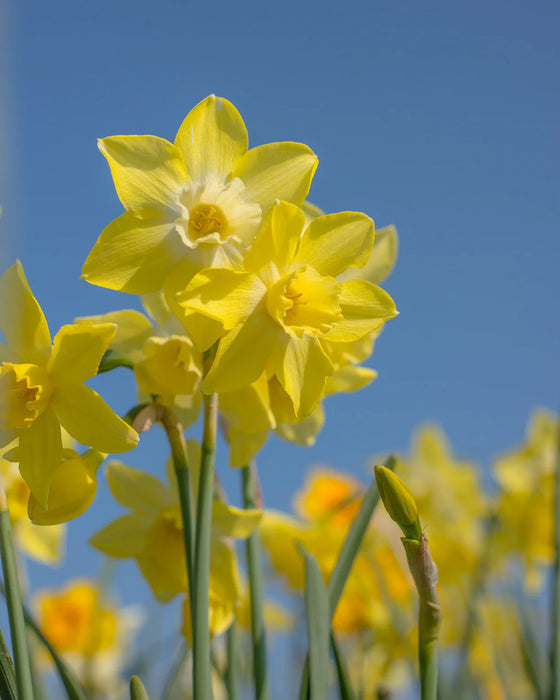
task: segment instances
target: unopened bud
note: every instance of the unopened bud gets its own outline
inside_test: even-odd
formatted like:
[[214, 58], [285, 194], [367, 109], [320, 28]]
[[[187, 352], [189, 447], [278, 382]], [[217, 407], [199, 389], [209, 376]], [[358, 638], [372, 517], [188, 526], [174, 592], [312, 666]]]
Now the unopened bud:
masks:
[[422, 532], [419, 520], [417, 507], [411, 492], [404, 482], [388, 468], [377, 464], [374, 469], [377, 486], [381, 499], [391, 519], [399, 525], [406, 538], [421, 540]]

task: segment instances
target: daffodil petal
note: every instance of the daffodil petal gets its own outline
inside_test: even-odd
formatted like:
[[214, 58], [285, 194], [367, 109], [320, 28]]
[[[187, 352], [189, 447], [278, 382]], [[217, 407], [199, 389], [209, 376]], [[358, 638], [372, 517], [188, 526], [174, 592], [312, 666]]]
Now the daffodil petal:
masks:
[[313, 220], [302, 236], [300, 246], [294, 264], [309, 264], [322, 275], [336, 277], [350, 266], [360, 267], [368, 261], [374, 238], [374, 222], [364, 214], [356, 212], [342, 212], [323, 216]]
[[124, 452], [134, 448], [138, 442], [138, 434], [130, 426], [117, 416], [104, 400], [90, 387], [78, 384], [60, 385], [53, 396], [52, 403], [58, 418], [69, 434], [82, 444], [88, 446], [105, 453], [115, 453]]
[[29, 522], [19, 523], [17, 529], [17, 537], [20, 548], [32, 558], [38, 561], [48, 564], [52, 566], [61, 563], [64, 554], [65, 532], [65, 528], [61, 525], [54, 525], [48, 528], [40, 527]]
[[236, 602], [239, 597], [239, 580], [234, 552], [229, 544], [213, 537], [211, 544], [210, 553], [210, 587], [214, 596], [226, 601]]
[[191, 178], [196, 181], [203, 181], [207, 175], [214, 174], [224, 181], [232, 170], [235, 163], [248, 149], [248, 133], [242, 118], [237, 109], [226, 99], [210, 95], [191, 110], [182, 123], [175, 139], [175, 145], [182, 154]]
[[47, 504], [50, 485], [53, 477], [61, 462], [62, 452], [62, 447], [60, 423], [53, 409], [49, 407], [25, 430], [19, 432], [19, 464], [20, 472], [36, 499], [43, 505]]
[[368, 262], [360, 269], [349, 268], [337, 279], [340, 282], [350, 279], [361, 279], [366, 280], [374, 284], [381, 284], [388, 276], [394, 267], [398, 253], [398, 235], [395, 227], [391, 225], [375, 231], [375, 239]]
[[202, 384], [202, 391], [206, 393], [235, 391], [256, 381], [264, 371], [266, 365], [281, 332], [279, 325], [275, 323], [266, 310], [265, 303], [260, 303], [245, 322], [241, 323], [220, 340], [216, 356], [210, 370]]
[[244, 433], [230, 425], [228, 433], [228, 438], [230, 449], [230, 463], [233, 468], [246, 466], [254, 459], [267, 440], [268, 434], [268, 429], [261, 432]]
[[136, 294], [146, 294], [161, 289], [167, 275], [184, 257], [188, 249], [172, 221], [159, 218], [146, 219], [140, 218], [129, 212], [125, 212], [106, 227], [86, 259], [82, 271], [82, 278], [95, 285], [115, 290]]
[[291, 142], [265, 144], [249, 150], [238, 160], [232, 173], [232, 177], [238, 177], [244, 182], [246, 189], [246, 200], [258, 203], [265, 212], [277, 199], [299, 204], [303, 203], [308, 193], [318, 162], [317, 157], [309, 147], [303, 144]]
[[92, 536], [89, 541], [92, 546], [106, 554], [113, 557], [126, 559], [135, 557], [141, 549], [143, 544], [143, 539], [152, 522], [142, 514], [134, 513], [121, 516], [103, 528]]
[[27, 282], [21, 263], [18, 259], [13, 265], [8, 268], [0, 278], [0, 328], [12, 352], [17, 353], [19, 362], [34, 364], [43, 364], [49, 357], [51, 345], [51, 339], [45, 317]]
[[16, 438], [20, 431], [13, 429], [15, 430], [8, 430], [6, 431], [0, 430], [0, 448], [4, 447], [10, 443]]
[[396, 307], [391, 297], [383, 289], [363, 280], [350, 280], [343, 283], [339, 301], [344, 319], [338, 322], [323, 336], [325, 340], [333, 342], [349, 342], [357, 340], [380, 326], [387, 320], [397, 315]]
[[265, 373], [254, 383], [235, 392], [225, 392], [220, 395], [220, 411], [231, 425], [246, 433], [255, 433], [267, 430], [275, 425], [275, 419], [270, 407], [268, 380]]
[[265, 219], [257, 236], [246, 256], [244, 263], [245, 269], [251, 272], [256, 272], [263, 269], [268, 264], [272, 262], [281, 275], [285, 273], [295, 257], [305, 222], [305, 216], [301, 209], [295, 205], [285, 202], [277, 202], [273, 206], [269, 214]]
[[335, 370], [335, 372], [327, 381], [325, 393], [330, 394], [340, 392], [354, 392], [368, 385], [376, 378], [378, 373], [374, 369], [363, 367], [358, 367], [351, 364], [347, 364]]
[[[174, 303], [181, 311], [180, 320], [201, 352], [207, 348], [207, 342], [214, 339], [217, 329], [216, 322], [220, 324], [221, 333], [225, 330], [229, 330], [250, 316], [257, 305], [265, 295], [266, 287], [257, 276], [225, 269], [207, 269], [195, 275], [184, 291], [176, 294]], [[213, 323], [203, 324], [198, 323], [200, 315], [209, 317]]]
[[109, 164], [118, 196], [126, 210], [140, 212], [146, 209], [156, 209], [164, 212], [169, 210], [187, 183], [189, 178], [180, 152], [175, 146], [164, 139], [149, 135], [128, 135], [108, 137], [99, 140], [98, 145]]
[[105, 471], [108, 485], [112, 494], [120, 504], [133, 510], [150, 512], [159, 510], [170, 504], [170, 495], [168, 490], [159, 479], [147, 473], [117, 461], [112, 461], [107, 466]]
[[304, 335], [300, 338], [290, 338], [276, 362], [276, 374], [280, 383], [293, 401], [296, 415], [302, 417], [309, 416], [315, 408], [323, 395], [327, 376], [333, 373], [333, 365], [321, 346], [318, 340], [308, 335]]
[[[324, 410], [320, 402], [311, 415], [301, 419], [296, 422], [286, 422], [279, 425], [275, 428], [275, 432], [284, 439], [304, 447], [309, 447], [315, 444], [317, 436], [323, 426], [325, 419]], [[330, 379], [328, 376], [327, 381], [327, 386]]]
[[8, 345], [4, 343], [0, 343], [0, 363], [4, 362], [17, 363], [18, 361], [18, 356]]
[[153, 334], [154, 329], [153, 325], [148, 318], [138, 311], [130, 309], [126, 309], [104, 314], [76, 318], [74, 323], [113, 324], [116, 326], [116, 331], [114, 336], [110, 343], [110, 348], [124, 353], [136, 358], [143, 355], [141, 349], [144, 342], [149, 336]]
[[248, 538], [258, 527], [263, 515], [263, 511], [255, 509], [240, 509], [217, 500], [214, 500], [212, 506], [212, 533], [217, 537], [230, 537], [242, 539]]
[[95, 375], [103, 355], [115, 334], [116, 326], [108, 323], [97, 325], [90, 323], [82, 323], [62, 326], [54, 339], [53, 349], [49, 363], [49, 371], [55, 382], [60, 383], [72, 382], [81, 383]]

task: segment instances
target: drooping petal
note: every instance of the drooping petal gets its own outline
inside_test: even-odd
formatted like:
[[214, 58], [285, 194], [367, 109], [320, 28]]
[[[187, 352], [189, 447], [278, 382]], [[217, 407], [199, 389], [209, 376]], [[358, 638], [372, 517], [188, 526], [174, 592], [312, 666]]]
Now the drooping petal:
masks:
[[116, 332], [116, 325], [108, 323], [98, 325], [83, 323], [62, 326], [54, 339], [53, 348], [48, 367], [52, 377], [56, 383], [81, 383], [96, 374], [100, 362], [104, 353], [108, 347]]
[[19, 431], [15, 429], [11, 430], [0, 430], [0, 448], [4, 447], [10, 443], [16, 438], [19, 433]]
[[249, 317], [266, 293], [266, 287], [257, 276], [246, 273], [223, 269], [207, 269], [195, 275], [183, 292], [178, 292], [175, 296], [175, 305], [182, 309], [182, 314], [179, 318], [188, 331], [199, 350], [204, 351], [207, 340], [213, 336], [207, 334], [207, 326], [203, 324], [198, 329], [198, 316], [190, 319], [191, 314], [202, 315], [220, 323], [223, 330], [230, 330]]
[[247, 466], [256, 456], [267, 440], [268, 434], [268, 429], [261, 432], [244, 433], [230, 425], [228, 432], [228, 438], [230, 449], [230, 463], [233, 468]]
[[5, 343], [0, 343], [0, 363], [4, 362], [17, 363], [19, 358], [17, 354]]
[[48, 500], [49, 488], [54, 475], [61, 463], [62, 451], [61, 433], [60, 424], [54, 411], [50, 406], [25, 430], [19, 432], [19, 464], [21, 475], [40, 504], [46, 505]]
[[387, 320], [398, 314], [393, 300], [383, 289], [363, 280], [348, 280], [341, 285], [342, 289], [339, 301], [343, 316], [343, 319], [335, 324], [332, 329], [323, 336], [325, 340], [333, 342], [351, 342], [359, 339], [380, 326]]
[[350, 266], [361, 267], [368, 261], [374, 238], [374, 222], [364, 214], [356, 212], [342, 212], [334, 214], [325, 215], [313, 220], [302, 236], [300, 246], [293, 265], [311, 265], [322, 275], [336, 277]]
[[247, 319], [236, 327], [220, 340], [216, 356], [210, 370], [202, 384], [202, 391], [206, 393], [235, 391], [256, 381], [262, 374], [277, 342], [282, 330], [268, 314], [265, 303], [261, 302]]
[[230, 601], [235, 603], [239, 596], [239, 579], [234, 552], [229, 544], [219, 539], [213, 538], [211, 543], [210, 556], [210, 588], [215, 596], [225, 601]]
[[175, 146], [164, 139], [149, 135], [128, 135], [108, 137], [99, 140], [98, 145], [109, 164], [118, 196], [125, 209], [139, 213], [148, 209], [155, 209], [165, 213], [174, 206], [179, 195], [188, 182], [189, 178], [180, 152]]
[[148, 513], [160, 510], [170, 504], [170, 493], [161, 481], [154, 476], [143, 471], [126, 465], [118, 461], [113, 461], [108, 464], [105, 472], [109, 488], [115, 499], [122, 505], [135, 511]]
[[261, 271], [260, 275], [270, 284], [277, 280], [266, 279], [266, 266], [272, 263], [281, 275], [286, 272], [294, 259], [305, 223], [305, 216], [301, 209], [295, 205], [279, 201], [274, 204], [269, 214], [265, 219], [258, 235], [245, 258], [245, 269], [251, 272]]
[[278, 354], [275, 360], [276, 374], [281, 384], [294, 403], [294, 408], [297, 416], [305, 417], [311, 414], [323, 396], [327, 376], [333, 373], [333, 366], [317, 339], [304, 334], [301, 338], [290, 338], [284, 347]]
[[220, 395], [220, 412], [232, 426], [244, 432], [251, 433], [266, 431], [270, 428], [275, 426], [275, 417], [271, 410], [267, 377], [264, 373], [256, 382], [235, 392], [225, 392]]
[[41, 525], [53, 525], [66, 522], [77, 517], [87, 510], [93, 501], [96, 493], [97, 481], [96, 476], [97, 470], [103, 460], [104, 455], [93, 450], [88, 450], [82, 455], [78, 455], [63, 460], [54, 475], [50, 485], [47, 508], [42, 507], [31, 493], [28, 505], [28, 515], [32, 522]]
[[309, 147], [303, 144], [290, 142], [263, 144], [248, 151], [238, 160], [232, 173], [232, 177], [238, 177], [245, 183], [247, 200], [259, 203], [264, 212], [278, 199], [298, 204], [303, 203], [307, 194], [318, 163], [317, 157]]
[[25, 363], [44, 364], [49, 357], [51, 344], [51, 338], [45, 317], [27, 282], [21, 263], [18, 259], [13, 265], [8, 268], [0, 278], [0, 328], [3, 333], [11, 351], [17, 353], [18, 361]]
[[221, 501], [214, 500], [212, 506], [212, 532], [214, 537], [230, 537], [244, 539], [248, 538], [258, 527], [263, 515], [263, 511], [255, 509], [246, 510], [231, 506]]
[[325, 390], [326, 395], [339, 392], [354, 392], [368, 385], [376, 378], [378, 373], [371, 368], [355, 366], [351, 364], [348, 364], [336, 369], [333, 375], [328, 378]]
[[52, 405], [60, 422], [72, 437], [82, 444], [93, 448], [101, 452], [110, 453], [124, 452], [134, 448], [138, 442], [138, 434], [130, 426], [117, 416], [104, 400], [89, 386], [75, 384], [65, 384], [57, 387], [52, 399]]
[[148, 318], [138, 311], [129, 309], [105, 313], [103, 314], [76, 318], [74, 323], [112, 324], [116, 324], [116, 333], [110, 343], [110, 348], [129, 355], [135, 359], [142, 354], [141, 349], [144, 342], [153, 332], [154, 328]]
[[381, 284], [391, 272], [396, 262], [398, 251], [398, 235], [395, 227], [391, 225], [375, 231], [375, 239], [368, 262], [360, 269], [349, 268], [339, 277], [339, 281], [343, 281], [351, 279], [361, 279], [366, 280], [374, 284]]
[[145, 294], [161, 289], [167, 275], [184, 257], [188, 250], [180, 234], [174, 226], [173, 221], [160, 218], [141, 219], [128, 211], [106, 226], [86, 259], [82, 271], [82, 278], [95, 285], [134, 294]]
[[[275, 428], [275, 432], [284, 439], [293, 442], [298, 445], [308, 447], [314, 445], [317, 437], [325, 421], [325, 416], [322, 404], [319, 403], [311, 415], [296, 422], [286, 422], [282, 423]], [[330, 378], [329, 376], [327, 379], [327, 387]]]
[[110, 556], [117, 558], [134, 558], [141, 549], [145, 533], [152, 524], [152, 520], [139, 513], [132, 513], [120, 517], [93, 535], [89, 541], [92, 546]]
[[241, 116], [235, 107], [226, 99], [210, 95], [191, 110], [182, 123], [175, 139], [175, 145], [182, 154], [191, 178], [196, 181], [203, 181], [207, 175], [214, 174], [224, 181], [232, 170], [236, 161], [248, 150], [248, 134]]

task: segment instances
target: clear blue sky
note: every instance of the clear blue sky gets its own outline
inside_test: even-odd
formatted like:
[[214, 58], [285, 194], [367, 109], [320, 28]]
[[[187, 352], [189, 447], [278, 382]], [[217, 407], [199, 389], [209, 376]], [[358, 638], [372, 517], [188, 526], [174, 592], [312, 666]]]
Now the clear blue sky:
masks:
[[[252, 145], [281, 140], [305, 141], [321, 160], [309, 197], [326, 211], [361, 210], [372, 216], [378, 226], [395, 223], [401, 238], [397, 268], [386, 284], [402, 314], [387, 325], [370, 363], [381, 373], [374, 385], [357, 395], [328, 400], [326, 426], [314, 451], [304, 451], [271, 439], [259, 462], [267, 505], [286, 509], [309, 464], [322, 461], [363, 475], [370, 454], [407, 448], [412, 428], [431, 418], [441, 422], [458, 452], [488, 465], [492, 455], [521, 439], [530, 408], [540, 404], [557, 410], [560, 399], [558, 132], [560, 105], [558, 85], [560, 9], [555, 1], [377, 2], [207, 2], [123, 0], [89, 3], [53, 0], [4, 7], [8, 80], [3, 89], [2, 268], [19, 256], [53, 331], [76, 316], [138, 305], [135, 298], [90, 286], [79, 279], [80, 267], [102, 228], [121, 212], [106, 162], [96, 148], [96, 138], [114, 134], [149, 133], [172, 139], [187, 110], [212, 91], [231, 100], [244, 116]], [[116, 511], [102, 484], [97, 504], [70, 530], [71, 569], [95, 570], [80, 542]], [[119, 376], [96, 384], [120, 411], [130, 407], [132, 384]], [[160, 473], [163, 460], [152, 463], [157, 439], [150, 437], [128, 461]], [[235, 479], [224, 477], [234, 501], [239, 495]]]

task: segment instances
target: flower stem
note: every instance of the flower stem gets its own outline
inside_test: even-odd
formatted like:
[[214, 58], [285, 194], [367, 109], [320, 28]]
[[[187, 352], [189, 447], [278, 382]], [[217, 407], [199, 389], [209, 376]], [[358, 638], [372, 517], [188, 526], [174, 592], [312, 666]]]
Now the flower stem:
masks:
[[[266, 642], [263, 611], [263, 588], [260, 564], [260, 544], [258, 532], [253, 532], [246, 541], [246, 549], [248, 566], [252, 640], [255, 684], [255, 699], [260, 700], [267, 700], [269, 696], [266, 655]], [[255, 483], [254, 470], [252, 466], [246, 466], [242, 468], [243, 502], [246, 509], [256, 508]]]
[[237, 624], [235, 620], [234, 621], [226, 633], [227, 657], [227, 666], [225, 674], [225, 679], [229, 700], [237, 700], [237, 647], [238, 643], [237, 634]]
[[209, 585], [212, 507], [213, 495], [214, 467], [216, 445], [218, 394], [204, 395], [204, 421], [200, 471], [196, 511], [195, 556], [192, 596], [193, 616], [193, 687], [195, 700], [210, 700], [212, 696], [209, 621]]
[[182, 425], [170, 407], [160, 406], [160, 421], [166, 433], [171, 451], [179, 496], [182, 520], [188, 582], [191, 611], [191, 620], [193, 613], [193, 563], [194, 541], [194, 509], [190, 473], [187, 462], [185, 444]]
[[11, 533], [8, 505], [3, 485], [0, 480], [0, 551], [10, 626], [14, 660], [17, 695], [19, 700], [33, 700], [32, 680], [26, 638], [26, 633], [17, 568]]

